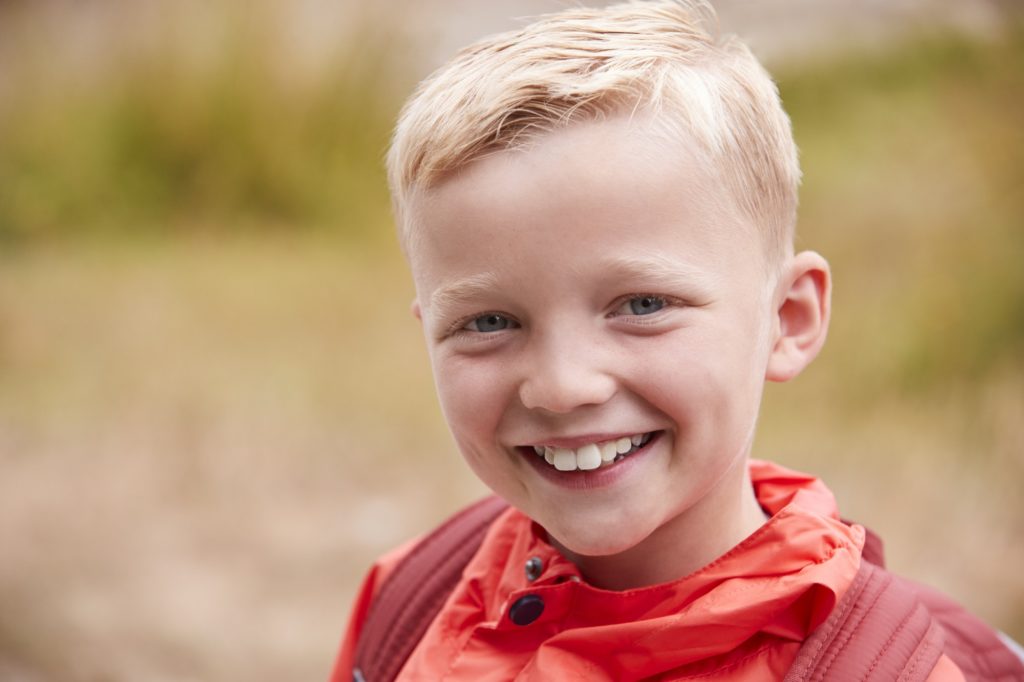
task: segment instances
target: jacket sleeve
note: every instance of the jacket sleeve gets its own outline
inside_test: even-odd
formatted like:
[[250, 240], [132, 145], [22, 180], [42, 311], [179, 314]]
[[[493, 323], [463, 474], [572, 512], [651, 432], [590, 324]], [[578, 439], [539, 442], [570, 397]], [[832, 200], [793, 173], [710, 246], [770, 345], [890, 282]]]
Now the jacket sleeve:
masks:
[[356, 647], [364, 624], [372, 603], [383, 584], [420, 539], [416, 538], [381, 556], [374, 564], [365, 577], [358, 591], [349, 616], [347, 627], [338, 652], [329, 682], [351, 682]]

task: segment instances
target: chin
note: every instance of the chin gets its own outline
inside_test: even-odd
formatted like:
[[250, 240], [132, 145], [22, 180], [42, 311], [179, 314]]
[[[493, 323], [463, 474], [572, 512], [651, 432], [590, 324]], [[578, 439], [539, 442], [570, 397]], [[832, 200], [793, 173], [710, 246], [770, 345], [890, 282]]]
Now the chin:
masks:
[[653, 529], [621, 528], [610, 528], [605, 525], [594, 524], [585, 528], [558, 526], [544, 526], [553, 541], [573, 554], [592, 557], [609, 556], [623, 553], [641, 543]]

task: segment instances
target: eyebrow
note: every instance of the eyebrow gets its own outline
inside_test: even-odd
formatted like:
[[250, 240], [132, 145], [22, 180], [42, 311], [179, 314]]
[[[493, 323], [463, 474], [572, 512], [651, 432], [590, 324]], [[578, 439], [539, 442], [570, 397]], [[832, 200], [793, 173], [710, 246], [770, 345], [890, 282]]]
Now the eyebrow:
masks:
[[440, 320], [448, 317], [448, 311], [462, 303], [495, 289], [497, 285], [498, 278], [492, 273], [486, 272], [459, 279], [435, 290], [430, 297], [430, 308]]
[[[598, 267], [603, 272], [619, 279], [649, 281], [654, 285], [691, 290], [695, 288], [701, 290], [720, 282], [720, 277], [699, 268], [686, 265], [654, 253], [643, 257], [614, 257], [601, 262]], [[494, 291], [498, 286], [498, 278], [494, 273], [486, 272], [458, 279], [439, 288], [431, 294], [429, 304], [437, 319], [447, 319], [450, 310], [465, 302]]]
[[629, 280], [649, 280], [661, 285], [677, 286], [684, 289], [703, 288], [720, 283], [720, 276], [698, 267], [688, 265], [657, 254], [652, 254], [641, 257], [628, 256], [611, 258], [603, 262], [601, 266], [606, 273], [611, 273], [614, 277]]

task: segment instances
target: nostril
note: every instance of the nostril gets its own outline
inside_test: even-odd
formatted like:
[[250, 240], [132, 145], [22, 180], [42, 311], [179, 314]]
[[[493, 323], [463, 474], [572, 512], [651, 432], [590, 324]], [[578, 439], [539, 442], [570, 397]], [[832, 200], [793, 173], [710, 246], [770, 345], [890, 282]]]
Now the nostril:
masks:
[[601, 405], [608, 401], [616, 392], [616, 383], [612, 378], [601, 373], [579, 373], [557, 377], [547, 376], [526, 381], [520, 386], [519, 395], [521, 403], [528, 409], [560, 414], [564, 414], [585, 406]]

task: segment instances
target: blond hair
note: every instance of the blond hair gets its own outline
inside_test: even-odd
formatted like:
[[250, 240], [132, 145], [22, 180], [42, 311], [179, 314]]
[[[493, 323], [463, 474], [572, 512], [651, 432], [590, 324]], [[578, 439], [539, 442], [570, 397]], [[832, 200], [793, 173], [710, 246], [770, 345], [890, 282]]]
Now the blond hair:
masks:
[[575, 8], [544, 16], [522, 29], [486, 38], [460, 51], [451, 61], [422, 82], [400, 113], [387, 159], [389, 179], [401, 241], [407, 249], [411, 230], [407, 207], [413, 192], [428, 190], [456, 170], [490, 153], [517, 147], [576, 121], [600, 119], [623, 111], [651, 110], [660, 122], [695, 141], [731, 195], [741, 214], [763, 232], [772, 260], [792, 246], [800, 171], [788, 117], [782, 109], [775, 83], [746, 46], [734, 38], [718, 36], [715, 11], [703, 0], [630, 1], [601, 9]]

